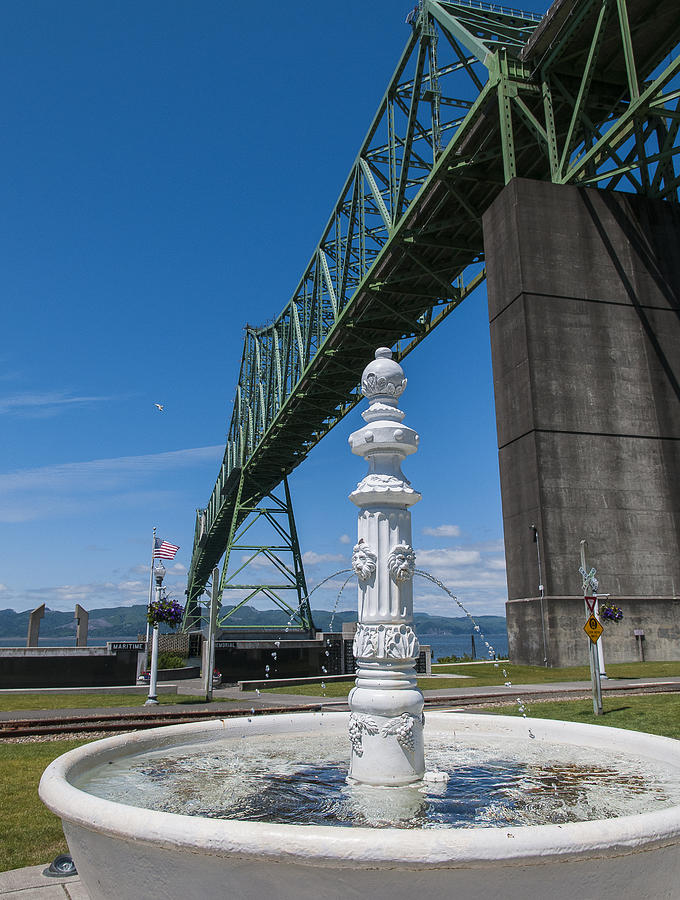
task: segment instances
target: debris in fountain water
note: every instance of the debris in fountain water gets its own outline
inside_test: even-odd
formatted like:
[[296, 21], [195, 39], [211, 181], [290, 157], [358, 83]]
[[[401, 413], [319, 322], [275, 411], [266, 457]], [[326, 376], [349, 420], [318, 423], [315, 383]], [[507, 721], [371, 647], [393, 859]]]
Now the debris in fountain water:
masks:
[[447, 772], [436, 770], [431, 771], [426, 771], [423, 776], [423, 781], [428, 782], [441, 783], [448, 782], [450, 777]]

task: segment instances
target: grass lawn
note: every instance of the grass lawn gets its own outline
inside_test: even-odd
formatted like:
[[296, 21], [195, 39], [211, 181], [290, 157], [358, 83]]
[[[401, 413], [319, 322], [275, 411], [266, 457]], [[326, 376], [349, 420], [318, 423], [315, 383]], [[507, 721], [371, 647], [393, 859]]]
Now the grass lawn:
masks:
[[[514, 665], [507, 662], [495, 664], [482, 663], [474, 664], [449, 664], [437, 667], [436, 673], [466, 675], [465, 679], [454, 679], [419, 677], [418, 682], [422, 690], [453, 689], [468, 687], [495, 687], [510, 681], [514, 684], [527, 684], [575, 681], [591, 681], [588, 666], [578, 667], [552, 668]], [[637, 678], [641, 679], [680, 676], [680, 662], [646, 662], [639, 663], [612, 664], [607, 666], [608, 675], [612, 678]], [[322, 689], [321, 681], [317, 684], [310, 684], [292, 687], [266, 688], [267, 693], [278, 693], [342, 698], [346, 697], [354, 682], [330, 682]], [[507, 677], [502, 674], [505, 669]]]
[[0, 781], [2, 789], [3, 828], [0, 833], [0, 850], [3, 870], [51, 862], [58, 854], [68, 852], [60, 820], [41, 803], [38, 796], [38, 785], [42, 772], [53, 759], [65, 752], [87, 742], [83, 741], [53, 741], [41, 743], [10, 743], [0, 744]]
[[[676, 694], [616, 697], [603, 697], [604, 716], [594, 716], [592, 699], [571, 701], [530, 702], [525, 704], [528, 717], [538, 718], [561, 719], [567, 721], [603, 725], [646, 732], [680, 739], [680, 695]], [[492, 712], [508, 715], [519, 715], [516, 706], [495, 707]]]
[[[0, 711], [67, 709], [82, 709], [102, 707], [143, 707], [147, 694], [75, 693], [41, 693], [28, 691], [14, 694], [0, 694]], [[170, 694], [158, 694], [158, 700], [161, 705], [194, 704], [204, 702], [203, 696], [193, 696]]]

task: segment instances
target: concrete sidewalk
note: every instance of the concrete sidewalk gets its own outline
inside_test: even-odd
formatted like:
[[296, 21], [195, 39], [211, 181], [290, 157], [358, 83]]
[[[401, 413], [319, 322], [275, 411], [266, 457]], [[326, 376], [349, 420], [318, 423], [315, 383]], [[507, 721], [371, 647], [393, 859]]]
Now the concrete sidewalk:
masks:
[[89, 896], [77, 875], [69, 877], [48, 877], [43, 874], [50, 863], [44, 865], [28, 867], [0, 873], [0, 895], [6, 900], [70, 900], [89, 900]]

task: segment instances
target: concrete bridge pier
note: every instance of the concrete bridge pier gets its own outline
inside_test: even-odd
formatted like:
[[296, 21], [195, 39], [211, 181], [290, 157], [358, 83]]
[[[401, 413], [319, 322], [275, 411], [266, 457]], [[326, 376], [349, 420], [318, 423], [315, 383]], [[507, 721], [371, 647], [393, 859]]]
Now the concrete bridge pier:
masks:
[[675, 204], [634, 195], [515, 178], [498, 196], [483, 219], [508, 586], [507, 617], [511, 660], [520, 663], [563, 665], [587, 663], [588, 640], [582, 630], [585, 619], [579, 571], [579, 541], [588, 540], [588, 560], [597, 570], [600, 586], [624, 610], [623, 622], [606, 626], [605, 639], [607, 662], [637, 659], [635, 630], [644, 629], [646, 659], [680, 659], [680, 478], [680, 211]]

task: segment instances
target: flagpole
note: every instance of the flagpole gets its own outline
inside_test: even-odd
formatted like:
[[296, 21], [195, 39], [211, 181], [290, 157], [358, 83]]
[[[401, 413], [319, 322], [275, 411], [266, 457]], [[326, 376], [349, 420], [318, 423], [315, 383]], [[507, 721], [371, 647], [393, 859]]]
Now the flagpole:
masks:
[[[153, 529], [152, 548], [152, 553], [150, 567], [149, 594], [148, 596], [147, 613], [153, 599], [153, 582], [154, 560], [154, 555], [156, 539], [156, 529], [155, 525]], [[147, 614], [146, 634], [146, 644], [148, 650], [149, 634], [149, 629], [148, 616]]]

